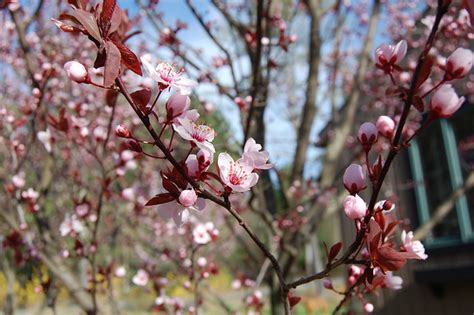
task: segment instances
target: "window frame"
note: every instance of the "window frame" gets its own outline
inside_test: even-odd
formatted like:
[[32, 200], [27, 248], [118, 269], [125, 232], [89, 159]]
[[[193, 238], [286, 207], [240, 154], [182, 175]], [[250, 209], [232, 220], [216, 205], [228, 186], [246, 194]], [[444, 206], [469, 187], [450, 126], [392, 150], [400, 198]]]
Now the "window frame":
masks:
[[[466, 195], [465, 194], [455, 200], [455, 208], [460, 236], [451, 236], [435, 237], [431, 235], [426, 238], [424, 242], [427, 248], [434, 248], [455, 246], [474, 242], [474, 234], [472, 229], [470, 213]], [[413, 140], [408, 150], [409, 160], [412, 178], [414, 183], [414, 190], [418, 217], [419, 217], [420, 226], [429, 221], [431, 216], [428, 206], [428, 200], [424, 177], [424, 173], [419, 146], [417, 141]], [[450, 176], [449, 181], [453, 191], [463, 185], [464, 181], [460, 159], [457, 144], [457, 140], [451, 122], [447, 119], [441, 119], [439, 123], [442, 135], [443, 145], [447, 159], [448, 168]]]

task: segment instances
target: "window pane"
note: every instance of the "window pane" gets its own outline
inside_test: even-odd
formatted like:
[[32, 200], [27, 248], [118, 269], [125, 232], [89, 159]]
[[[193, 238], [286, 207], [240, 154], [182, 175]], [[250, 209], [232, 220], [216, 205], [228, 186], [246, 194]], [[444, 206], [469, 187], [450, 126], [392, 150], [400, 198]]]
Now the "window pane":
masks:
[[[418, 139], [423, 169], [424, 178], [430, 215], [433, 215], [439, 205], [447, 199], [452, 192], [450, 177], [441, 130], [439, 123], [435, 123], [423, 132]], [[449, 236], [459, 236], [460, 234], [456, 211], [453, 209], [442, 222], [435, 227], [433, 233], [434, 238]]]
[[[473, 125], [474, 113], [460, 113], [450, 120], [456, 137], [464, 181], [470, 175], [468, 174], [474, 170], [474, 132]], [[466, 193], [467, 200], [470, 213], [471, 223], [472, 228], [474, 229], [474, 189], [472, 189]]]

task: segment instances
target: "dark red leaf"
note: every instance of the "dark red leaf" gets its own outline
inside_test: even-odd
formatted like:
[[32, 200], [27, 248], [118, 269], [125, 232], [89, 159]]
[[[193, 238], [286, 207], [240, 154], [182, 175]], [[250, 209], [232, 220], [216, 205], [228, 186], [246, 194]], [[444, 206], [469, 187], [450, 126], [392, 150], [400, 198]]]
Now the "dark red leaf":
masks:
[[150, 100], [151, 96], [151, 90], [145, 88], [134, 92], [130, 95], [135, 103], [143, 112]]
[[120, 63], [121, 55], [119, 49], [115, 45], [115, 44], [110, 41], [106, 41], [105, 44], [106, 58], [105, 62], [104, 75], [104, 86], [108, 87], [112, 85], [118, 76], [120, 72]]
[[121, 56], [121, 61], [124, 66], [139, 75], [142, 75], [141, 65], [139, 60], [137, 56], [127, 47], [123, 44], [119, 42], [115, 42], [115, 44], [118, 48], [120, 50]]
[[292, 308], [296, 305], [301, 301], [301, 297], [293, 295], [292, 291], [288, 292], [288, 300], [290, 307], [291, 308]]
[[65, 13], [61, 13], [58, 18], [59, 20], [64, 21], [70, 21], [76, 24], [81, 24], [81, 23], [77, 18], [72, 15]]
[[170, 179], [163, 177], [162, 178], [162, 184], [164, 189], [171, 193], [175, 195], [179, 195], [180, 193], [179, 189], [176, 186]]
[[400, 223], [402, 222], [400, 221], [395, 221], [388, 224], [388, 225], [384, 233], [384, 237], [386, 237], [390, 235], [393, 231], [396, 226]]
[[340, 251], [342, 247], [342, 242], [337, 242], [339, 243], [334, 244], [331, 248], [329, 252], [328, 260], [331, 262], [337, 255]]
[[398, 270], [405, 265], [406, 259], [403, 255], [396, 250], [387, 245], [377, 248], [376, 253], [376, 261], [379, 266], [384, 272], [389, 271], [394, 271]]
[[48, 115], [48, 120], [47, 118], [48, 123], [56, 129], [60, 131], [67, 132], [69, 128], [68, 120], [65, 116], [65, 109], [61, 108], [59, 113], [59, 117], [57, 120], [53, 115], [49, 114]]
[[365, 273], [367, 278], [367, 280], [369, 284], [373, 284], [374, 277], [374, 273], [373, 271], [369, 271]]
[[425, 107], [425, 105], [423, 99], [417, 96], [415, 96], [413, 100], [413, 104], [416, 109], [421, 113], [424, 111]]
[[102, 31], [102, 33], [104, 37], [108, 35], [110, 29], [112, 16], [114, 11], [116, 7], [116, 0], [104, 0], [100, 16], [100, 27]]
[[73, 12], [73, 15], [81, 24], [92, 37], [98, 41], [101, 42], [101, 37], [98, 25], [96, 20], [93, 14], [83, 10], [79, 9], [75, 9]]
[[385, 227], [385, 218], [382, 212], [380, 211], [376, 213], [374, 217], [376, 221], [380, 228], [380, 230], [384, 231]]
[[370, 249], [371, 253], [375, 253], [379, 245], [382, 235], [382, 234], [383, 233], [379, 232], [371, 239], [370, 244]]
[[58, 20], [51, 18], [51, 19], [61, 31], [73, 33], [78, 33], [82, 31], [81, 29], [72, 25], [69, 25], [62, 22]]
[[416, 89], [418, 89], [428, 78], [431, 72], [434, 62], [433, 58], [429, 56], [424, 60], [424, 61], [421, 67], [420, 71], [416, 84]]
[[126, 15], [123, 12], [119, 6], [116, 6], [112, 16], [110, 24], [109, 35], [112, 34], [117, 31], [123, 20], [124, 19], [126, 19]]
[[159, 194], [150, 199], [145, 205], [146, 206], [152, 206], [161, 204], [169, 202], [174, 200], [175, 198], [172, 194], [168, 193], [161, 193], [163, 194]]
[[98, 51], [94, 64], [94, 68], [96, 68], [97, 69], [105, 66], [106, 56], [106, 54], [105, 49], [103, 49]]
[[108, 90], [107, 89], [105, 98], [106, 100], [106, 104], [110, 107], [114, 107], [116, 103], [118, 96], [119, 92], [115, 90]]

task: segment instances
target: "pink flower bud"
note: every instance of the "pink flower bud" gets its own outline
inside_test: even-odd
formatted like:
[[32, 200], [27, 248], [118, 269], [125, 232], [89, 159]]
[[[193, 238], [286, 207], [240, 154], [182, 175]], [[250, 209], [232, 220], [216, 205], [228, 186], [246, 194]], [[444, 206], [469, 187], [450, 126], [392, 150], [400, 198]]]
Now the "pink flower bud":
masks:
[[395, 127], [395, 123], [390, 117], [383, 115], [378, 118], [376, 123], [376, 127], [379, 133], [383, 136], [390, 139], [393, 135], [393, 134]]
[[446, 79], [449, 80], [457, 78], [461, 78], [467, 74], [471, 70], [473, 61], [473, 54], [471, 50], [462, 48], [458, 48], [446, 59]]
[[81, 63], [74, 61], [68, 61], [64, 66], [64, 68], [66, 72], [69, 79], [79, 83], [83, 83], [87, 81], [88, 79], [88, 72], [86, 68]]
[[360, 127], [358, 133], [358, 139], [360, 143], [364, 146], [368, 146], [369, 147], [377, 141], [377, 135], [378, 131], [376, 127], [373, 123], [368, 122], [364, 122]]
[[131, 136], [131, 134], [128, 128], [123, 125], [118, 125], [115, 130], [116, 135], [119, 137], [126, 138], [130, 138]]
[[357, 194], [354, 196], [350, 195], [345, 199], [344, 204], [344, 210], [347, 216], [352, 219], [359, 219], [363, 217], [365, 215], [367, 208], [366, 204], [362, 198], [360, 198]]
[[189, 108], [190, 104], [190, 99], [188, 96], [180, 94], [181, 93], [175, 93], [167, 100], [166, 104], [167, 118], [169, 121], [183, 113]]
[[141, 153], [143, 151], [141, 146], [138, 142], [134, 140], [131, 140], [128, 142], [128, 146], [130, 150], [136, 152]]
[[366, 303], [364, 306], [364, 311], [368, 313], [372, 313], [374, 311], [374, 307], [373, 304], [370, 303]]
[[190, 189], [188, 190], [183, 190], [180, 194], [179, 199], [179, 203], [185, 207], [189, 207], [194, 205], [195, 204], [197, 199], [197, 195], [194, 190], [195, 189]]
[[332, 280], [329, 278], [324, 278], [323, 283], [324, 288], [328, 289], [332, 289], [333, 287]]
[[351, 164], [345, 171], [343, 177], [343, 182], [345, 187], [351, 194], [355, 194], [361, 190], [366, 189], [366, 184], [364, 172], [362, 167], [358, 164]]
[[458, 110], [464, 102], [465, 98], [463, 97], [459, 98], [454, 89], [450, 84], [444, 84], [436, 91], [431, 99], [430, 105], [431, 114], [436, 117], [446, 118], [450, 116]]

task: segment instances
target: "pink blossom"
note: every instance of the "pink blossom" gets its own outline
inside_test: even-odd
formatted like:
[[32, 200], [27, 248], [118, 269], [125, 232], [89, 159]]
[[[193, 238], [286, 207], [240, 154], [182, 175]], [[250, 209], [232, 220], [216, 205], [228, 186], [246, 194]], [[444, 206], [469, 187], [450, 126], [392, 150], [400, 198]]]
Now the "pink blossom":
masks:
[[464, 97], [459, 98], [454, 89], [450, 84], [444, 84], [436, 91], [432, 97], [430, 102], [430, 106], [431, 114], [435, 117], [447, 118], [457, 111], [465, 101]]
[[145, 270], [141, 269], [140, 268], [137, 272], [137, 274], [132, 278], [132, 282], [136, 285], [141, 286], [146, 286], [149, 280], [149, 276], [147, 272]]
[[202, 268], [206, 266], [207, 264], [207, 259], [204, 257], [199, 257], [197, 260], [197, 265]]
[[173, 66], [167, 63], [160, 63], [154, 68], [151, 64], [149, 60], [149, 56], [144, 56], [140, 59], [148, 76], [157, 81], [161, 89], [174, 88], [178, 90], [181, 94], [185, 95], [189, 95], [191, 92], [193, 87], [197, 85], [197, 82], [182, 77], [183, 71], [176, 71]]
[[21, 173], [15, 175], [12, 177], [12, 181], [13, 185], [17, 188], [21, 188], [25, 186], [25, 174], [23, 172], [19, 172]]
[[78, 205], [75, 207], [75, 213], [80, 217], [84, 217], [88, 214], [90, 209], [90, 205], [87, 203], [83, 203]]
[[403, 244], [403, 248], [408, 252], [414, 254], [416, 257], [416, 259], [426, 260], [429, 256], [425, 254], [425, 249], [423, 245], [420, 241], [416, 240], [416, 241], [413, 240], [414, 236], [412, 231], [408, 232], [408, 233], [404, 230], [403, 229], [401, 236], [401, 240]]
[[369, 146], [369, 147], [377, 141], [377, 135], [378, 131], [376, 127], [373, 123], [368, 122], [364, 122], [360, 127], [358, 133], [358, 139], [360, 143], [364, 146]]
[[471, 50], [462, 48], [458, 48], [446, 59], [446, 79], [450, 80], [452, 79], [465, 77], [464, 76], [471, 70], [473, 61], [473, 54]]
[[182, 118], [181, 116], [187, 112], [190, 106], [191, 102], [190, 98], [186, 95], [182, 95], [181, 93], [175, 93], [167, 100], [166, 104], [167, 120], [169, 122], [178, 122], [178, 118]]
[[355, 196], [351, 195], [347, 196], [344, 202], [344, 210], [347, 216], [352, 219], [359, 219], [363, 217], [366, 213], [367, 208], [366, 204], [363, 199], [356, 194]]
[[249, 138], [246, 142], [244, 148], [244, 152], [243, 156], [247, 158], [253, 162], [253, 169], [268, 169], [272, 167], [272, 164], [267, 163], [269, 156], [268, 152], [262, 151], [262, 146], [256, 142], [253, 138]]
[[[172, 218], [177, 226], [181, 226], [181, 225], [189, 220], [190, 214], [189, 210], [196, 210], [200, 211], [204, 209], [206, 205], [205, 200], [201, 198], [197, 198], [194, 204], [188, 206], [184, 206], [180, 201], [178, 202], [174, 200], [160, 205], [158, 205], [158, 213], [164, 220], [168, 220]], [[184, 202], [188, 202], [190, 200], [183, 200]]]
[[23, 199], [26, 199], [32, 202], [36, 202], [36, 201], [39, 197], [39, 192], [36, 191], [32, 188], [27, 189], [29, 190], [23, 191], [21, 195]]
[[107, 137], [107, 131], [104, 127], [100, 126], [99, 126], [94, 129], [93, 134], [96, 140], [99, 141], [104, 141]]
[[81, 63], [74, 61], [68, 61], [64, 66], [64, 68], [66, 72], [69, 79], [74, 81], [78, 83], [82, 83], [87, 82], [89, 75], [88, 77], [88, 72], [86, 68]]
[[377, 119], [376, 123], [376, 127], [379, 133], [383, 136], [390, 139], [393, 135], [395, 127], [395, 122], [388, 116], [382, 115]]
[[407, 42], [404, 40], [402, 40], [394, 46], [392, 45], [383, 44], [375, 50], [375, 60], [378, 67], [392, 71], [392, 68], [398, 66], [405, 56], [407, 51]]
[[118, 125], [115, 130], [115, 134], [119, 137], [125, 138], [129, 138], [131, 137], [131, 133], [127, 127], [123, 125]]
[[206, 244], [210, 242], [212, 240], [210, 235], [205, 225], [203, 224], [199, 224], [193, 229], [193, 233], [192, 231], [194, 241], [198, 244]]
[[51, 152], [52, 148], [52, 137], [49, 128], [48, 128], [44, 131], [40, 131], [37, 133], [37, 137], [39, 141], [43, 144], [47, 152]]
[[249, 191], [251, 187], [255, 186], [259, 178], [257, 174], [253, 172], [253, 162], [248, 160], [249, 159], [242, 158], [236, 161], [234, 161], [230, 155], [226, 153], [220, 153], [218, 159], [218, 167], [221, 180], [229, 187], [234, 191], [239, 192], [244, 192]]
[[116, 277], [122, 277], [126, 275], [126, 268], [124, 266], [120, 266], [116, 268], [114, 273]]
[[135, 199], [135, 192], [134, 188], [131, 187], [123, 189], [121, 195], [125, 200], [133, 202]]
[[67, 235], [69, 235], [74, 236], [83, 231], [84, 227], [82, 223], [77, 217], [76, 215], [71, 215], [73, 216], [66, 216], [64, 220], [61, 224], [59, 230], [60, 228], [60, 233], [63, 237]]
[[370, 303], [366, 303], [364, 306], [364, 311], [368, 313], [372, 313], [374, 310], [374, 305]]
[[398, 290], [402, 288], [403, 283], [403, 279], [401, 277], [393, 275], [393, 272], [389, 271], [385, 273], [384, 282], [385, 286], [390, 289], [394, 290]]
[[194, 205], [198, 197], [197, 196], [196, 192], [192, 188], [190, 189], [184, 190], [180, 193], [179, 198], [179, 203], [180, 203], [185, 207], [190, 207]]
[[332, 280], [329, 278], [324, 278], [323, 283], [324, 288], [329, 289], [333, 289], [333, 287]]
[[213, 154], [206, 150], [201, 150], [196, 154], [190, 154], [186, 160], [186, 167], [188, 175], [197, 179], [203, 171], [204, 173], [209, 167], [213, 160]]
[[352, 194], [354, 194], [366, 188], [366, 181], [364, 171], [361, 165], [357, 164], [351, 164], [345, 171], [343, 177], [343, 182], [346, 189]]
[[215, 131], [211, 128], [205, 125], [199, 125], [187, 119], [178, 119], [180, 125], [174, 124], [173, 126], [176, 132], [184, 139], [192, 142], [201, 149], [214, 153], [215, 149], [211, 142], [212, 142], [215, 136]]

